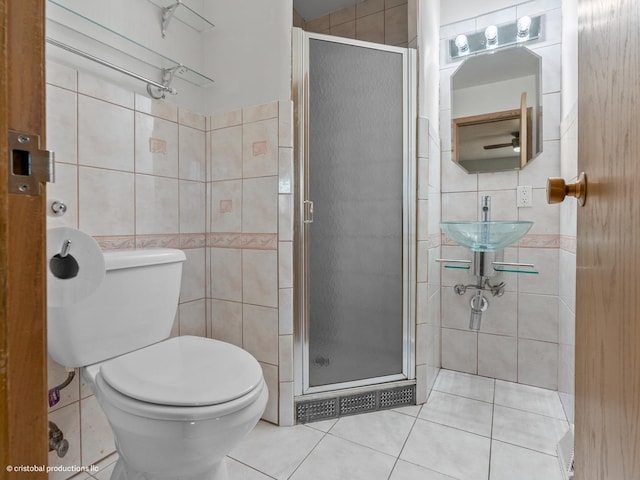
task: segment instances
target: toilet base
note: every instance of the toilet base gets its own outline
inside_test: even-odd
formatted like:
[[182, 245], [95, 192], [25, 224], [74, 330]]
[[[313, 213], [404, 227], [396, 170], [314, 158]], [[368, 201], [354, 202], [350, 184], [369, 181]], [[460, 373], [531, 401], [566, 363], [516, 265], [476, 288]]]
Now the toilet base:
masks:
[[160, 474], [152, 474], [132, 471], [129, 467], [128, 469], [120, 457], [117, 462], [112, 474], [110, 480], [229, 480], [226, 462], [226, 458], [223, 459], [206, 472], [202, 472], [196, 475], [175, 477], [176, 476], [167, 477]]

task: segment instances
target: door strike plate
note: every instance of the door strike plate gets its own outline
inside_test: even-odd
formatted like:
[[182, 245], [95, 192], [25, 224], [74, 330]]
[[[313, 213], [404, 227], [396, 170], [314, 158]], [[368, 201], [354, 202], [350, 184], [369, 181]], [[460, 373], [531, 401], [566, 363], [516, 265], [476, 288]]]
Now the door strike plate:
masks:
[[9, 193], [15, 193], [27, 195], [41, 195], [42, 191], [41, 184], [54, 181], [54, 152], [40, 149], [40, 135], [10, 130], [8, 130], [8, 147], [9, 153], [8, 164], [9, 168], [8, 183]]

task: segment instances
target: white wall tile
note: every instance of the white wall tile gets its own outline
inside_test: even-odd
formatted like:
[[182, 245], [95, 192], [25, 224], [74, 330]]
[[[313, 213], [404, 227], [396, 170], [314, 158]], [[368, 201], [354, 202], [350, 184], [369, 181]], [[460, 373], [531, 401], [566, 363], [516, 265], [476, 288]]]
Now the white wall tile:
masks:
[[278, 366], [267, 364], [260, 362], [263, 371], [263, 375], [269, 391], [269, 397], [262, 418], [267, 421], [277, 424], [279, 417], [279, 394], [278, 371]]
[[242, 231], [245, 233], [277, 233], [278, 229], [278, 192], [277, 188], [278, 182], [278, 178], [274, 176], [273, 177], [253, 178], [243, 180], [242, 203], [243, 207], [242, 224]]
[[226, 300], [242, 302], [242, 251], [238, 249], [220, 248], [211, 248], [211, 267], [210, 271], [211, 279], [211, 296], [215, 299]]
[[155, 100], [145, 95], [135, 94], [135, 109], [136, 111], [157, 117], [177, 123], [178, 119], [178, 110], [176, 106], [163, 100]]
[[177, 179], [145, 175], [136, 174], [136, 234], [152, 234], [175, 233], [179, 232], [179, 196]]
[[276, 118], [243, 125], [243, 178], [277, 175], [278, 171], [278, 121]]
[[210, 183], [211, 197], [211, 232], [242, 232], [242, 180], [228, 180], [226, 181], [218, 181]]
[[211, 163], [212, 167], [211, 180], [218, 180], [237, 179], [242, 178], [242, 126], [236, 126], [217, 130], [211, 131]]
[[478, 197], [476, 192], [466, 192], [462, 193], [442, 193], [442, 221], [477, 221], [478, 204], [477, 199]]
[[277, 309], [245, 304], [243, 306], [243, 347], [259, 361], [273, 365], [278, 365], [279, 359], [278, 314]]
[[135, 172], [177, 178], [178, 174], [178, 124], [142, 113], [135, 113]]
[[477, 373], [477, 333], [469, 331], [458, 330], [442, 328], [442, 367], [448, 369], [475, 374]]
[[79, 167], [79, 187], [78, 202], [80, 206], [79, 221], [79, 229], [90, 235], [132, 235], [134, 231], [134, 174], [87, 167]]
[[532, 221], [534, 222], [528, 234], [536, 234], [555, 235], [559, 234], [560, 226], [560, 209], [555, 205], [549, 205], [546, 200], [546, 189], [541, 189], [535, 188], [533, 191], [532, 201], [533, 207], [528, 207], [518, 208], [518, 220], [525, 221]]
[[78, 99], [78, 163], [84, 165], [132, 172], [134, 168], [134, 111], [86, 96], [80, 95]]
[[551, 295], [535, 295], [522, 293], [519, 295], [518, 312], [518, 334], [519, 338], [544, 341], [558, 343], [558, 297]]
[[246, 250], [242, 250], [242, 280], [243, 302], [258, 305], [273, 307], [278, 307], [278, 256], [276, 251]]
[[212, 338], [224, 341], [242, 347], [242, 335], [243, 325], [242, 312], [243, 306], [241, 303], [212, 299], [211, 306]]
[[283, 289], [279, 289], [279, 332], [281, 335], [292, 334], [294, 330], [293, 327], [293, 288], [285, 288]]
[[494, 12], [476, 17], [476, 29], [479, 31], [483, 30], [490, 25], [501, 25], [501, 24], [514, 22], [517, 20], [516, 11], [516, 7], [505, 8], [498, 10]]
[[549, 295], [558, 295], [558, 260], [559, 254], [557, 249], [529, 248], [519, 248], [519, 261], [522, 263], [531, 263], [535, 265], [535, 269], [540, 274], [518, 275], [518, 291], [524, 293], [531, 293]]
[[518, 339], [518, 382], [534, 386], [556, 390], [558, 385], [558, 345], [554, 343], [541, 342], [532, 340]]
[[[519, 298], [518, 293], [506, 292], [500, 297], [492, 297], [490, 292], [484, 292], [489, 304], [488, 310], [483, 313], [480, 331], [486, 333], [516, 337], [519, 320], [518, 310]], [[471, 296], [476, 292], [472, 291]]]
[[557, 140], [543, 141], [543, 149], [539, 156], [529, 161], [525, 167], [518, 172], [518, 185], [530, 185], [535, 188], [546, 188], [547, 178], [560, 176], [560, 142]]
[[198, 300], [180, 304], [179, 307], [180, 312], [179, 329], [179, 334], [206, 337], [206, 303], [205, 299]]
[[200, 299], [205, 297], [205, 248], [199, 248], [197, 249], [187, 249], [183, 250], [186, 256], [186, 260], [183, 264], [182, 271], [182, 276], [180, 298], [180, 302], [187, 302]]
[[442, 153], [441, 192], [461, 192], [478, 191], [478, 174], [469, 173], [452, 160], [452, 151], [444, 151]]
[[46, 149], [55, 151], [55, 156], [56, 166], [61, 163], [76, 164], [77, 162], [78, 131], [77, 118], [77, 94], [73, 92], [50, 85], [46, 86], [46, 128], [47, 132], [46, 139]]
[[205, 232], [206, 224], [206, 187], [205, 183], [183, 180], [179, 180], [179, 227], [180, 233], [200, 233]]
[[77, 91], [77, 71], [70, 67], [51, 61], [46, 61], [46, 82], [56, 86], [74, 91]]
[[478, 374], [483, 376], [511, 381], [517, 381], [518, 356], [517, 349], [517, 339], [513, 337], [502, 336], [498, 335], [489, 335], [480, 333], [478, 337]]
[[130, 109], [134, 109], [134, 94], [130, 91], [101, 78], [92, 75], [82, 71], [78, 71], [78, 91], [79, 93]]
[[179, 175], [181, 179], [200, 181], [206, 181], [206, 137], [204, 132], [200, 130], [182, 125], [179, 126]]

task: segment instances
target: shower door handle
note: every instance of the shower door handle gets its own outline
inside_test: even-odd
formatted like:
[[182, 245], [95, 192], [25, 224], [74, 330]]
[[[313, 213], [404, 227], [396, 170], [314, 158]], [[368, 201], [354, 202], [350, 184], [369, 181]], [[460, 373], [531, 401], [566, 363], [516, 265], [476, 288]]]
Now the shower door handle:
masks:
[[304, 200], [303, 202], [304, 206], [304, 218], [303, 223], [308, 224], [309, 224], [313, 223], [314, 219], [314, 205], [313, 201], [308, 200]]

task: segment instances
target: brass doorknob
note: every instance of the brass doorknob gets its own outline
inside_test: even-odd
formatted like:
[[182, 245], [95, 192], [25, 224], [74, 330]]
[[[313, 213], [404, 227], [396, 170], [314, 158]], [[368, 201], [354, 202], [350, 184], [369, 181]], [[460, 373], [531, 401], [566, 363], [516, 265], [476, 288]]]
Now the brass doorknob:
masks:
[[559, 178], [549, 177], [547, 183], [547, 203], [552, 204], [561, 203], [565, 198], [567, 196], [572, 196], [576, 198], [581, 206], [584, 206], [586, 202], [587, 190], [587, 181], [585, 173], [583, 171], [578, 178], [577, 183], [567, 184], [563, 178]]

